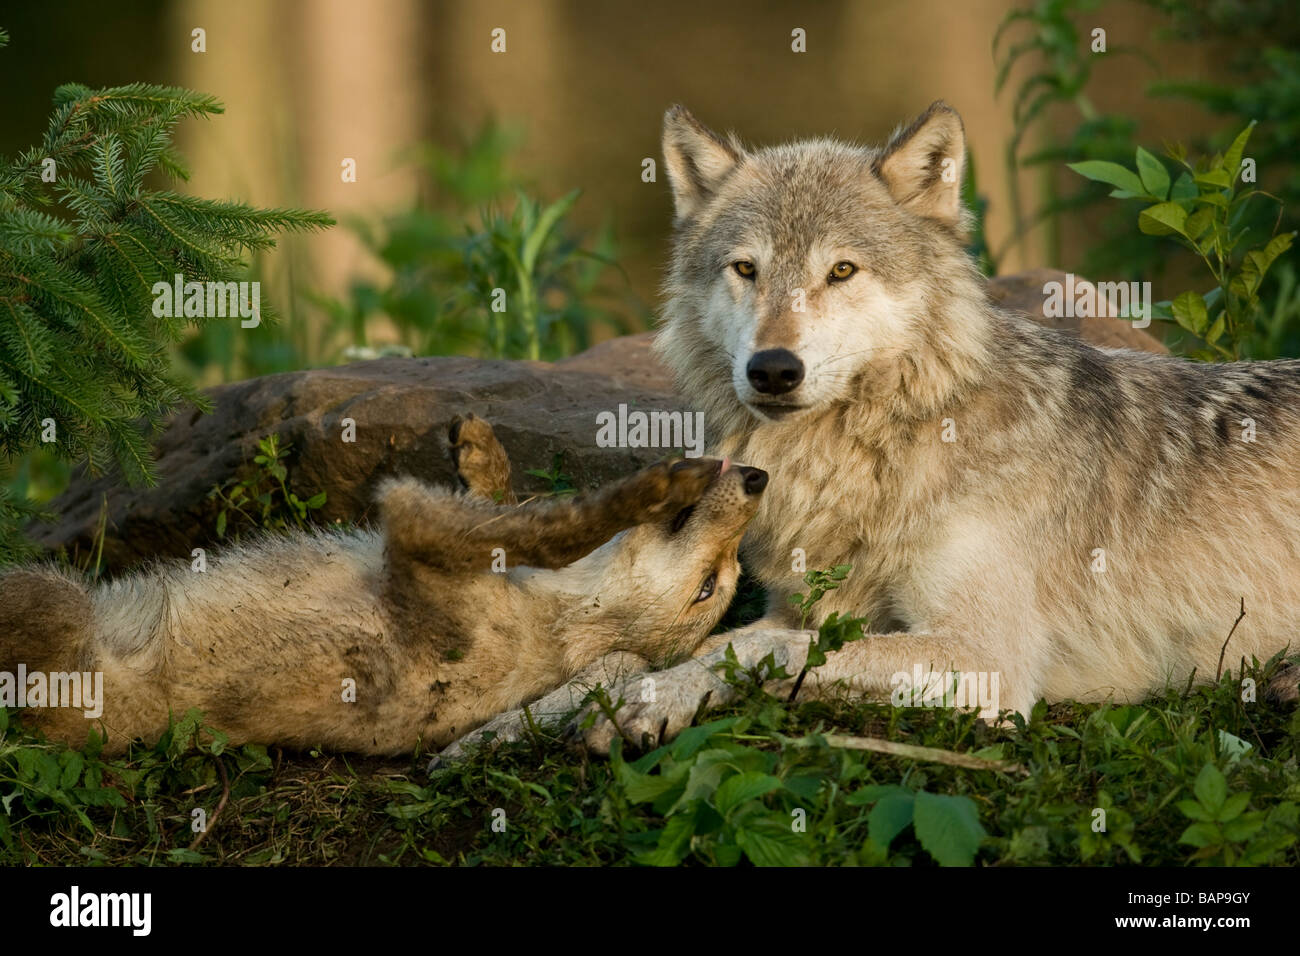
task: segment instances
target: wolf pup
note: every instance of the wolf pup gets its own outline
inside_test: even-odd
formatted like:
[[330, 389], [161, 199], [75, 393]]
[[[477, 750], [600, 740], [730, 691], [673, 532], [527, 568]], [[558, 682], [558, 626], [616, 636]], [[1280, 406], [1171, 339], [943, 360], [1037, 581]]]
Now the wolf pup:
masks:
[[515, 504], [509, 489], [509, 460], [486, 422], [471, 415], [453, 425], [449, 438], [466, 495], [429, 486], [409, 477], [386, 482], [379, 491], [380, 530], [270, 537], [223, 553], [201, 574], [184, 565], [165, 565], [96, 587], [54, 569], [17, 570], [0, 578], [0, 671], [30, 675], [103, 674], [102, 714], [90, 721], [81, 706], [30, 707], [23, 713], [49, 736], [82, 746], [89, 731], [103, 726], [112, 752], [136, 738], [155, 739], [167, 729], [169, 717], [197, 708], [233, 741], [387, 754], [407, 752], [419, 741], [439, 746], [598, 664], [598, 677], [696, 648], [723, 615], [738, 580], [737, 549], [744, 527], [756, 510], [768, 476], [755, 469], [704, 458], [657, 464], [587, 496]]
[[[999, 700], [980, 704], [1027, 713], [1038, 698], [1133, 701], [1193, 674], [1213, 680], [1224, 643], [1244, 601], [1246, 613], [1226, 649], [1226, 662], [1273, 656], [1300, 635], [1300, 361], [1209, 364], [1093, 346], [993, 306], [963, 240], [968, 218], [960, 199], [966, 139], [958, 113], [939, 101], [877, 149], [818, 139], [751, 151], [710, 131], [679, 106], [666, 113], [663, 146], [675, 204], [675, 242], [657, 350], [689, 400], [706, 413], [716, 449], [768, 470], [775, 480], [742, 544], [745, 563], [772, 594], [768, 624], [789, 624], [787, 596], [802, 584], [795, 557], [810, 569], [850, 563], [849, 579], [815, 606], [816, 623], [833, 611], [869, 617], [874, 634], [844, 647], [810, 677], [809, 688], [843, 681], [856, 693], [889, 699], [921, 675], [996, 674]], [[716, 704], [730, 694], [703, 660], [658, 677], [657, 703], [632, 705], [619, 722], [653, 737], [681, 729], [707, 693]], [[776, 650], [797, 672], [808, 638], [759, 628], [760, 635], [735, 641], [743, 660]], [[1294, 699], [1298, 672], [1292, 669], [1277, 688]], [[599, 748], [612, 732], [606, 721], [590, 739]]]

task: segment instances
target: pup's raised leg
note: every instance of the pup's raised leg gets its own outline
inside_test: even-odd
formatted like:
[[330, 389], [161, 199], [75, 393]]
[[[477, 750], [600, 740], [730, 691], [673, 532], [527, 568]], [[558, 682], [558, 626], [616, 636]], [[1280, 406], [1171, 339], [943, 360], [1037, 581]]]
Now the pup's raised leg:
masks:
[[467, 494], [497, 503], [513, 505], [517, 503], [517, 498], [511, 487], [510, 476], [511, 467], [508, 455], [496, 437], [490, 423], [470, 413], [463, 417], [457, 417], [450, 427], [448, 436], [452, 459]]
[[619, 532], [638, 524], [663, 519], [696, 502], [720, 469], [719, 460], [698, 458], [656, 464], [620, 481], [608, 484], [595, 492], [570, 499], [542, 499], [519, 506], [495, 505], [428, 486], [412, 478], [388, 481], [380, 492], [380, 505], [391, 558], [405, 559], [450, 572], [489, 571], [502, 548], [509, 565], [559, 569], [588, 554]]

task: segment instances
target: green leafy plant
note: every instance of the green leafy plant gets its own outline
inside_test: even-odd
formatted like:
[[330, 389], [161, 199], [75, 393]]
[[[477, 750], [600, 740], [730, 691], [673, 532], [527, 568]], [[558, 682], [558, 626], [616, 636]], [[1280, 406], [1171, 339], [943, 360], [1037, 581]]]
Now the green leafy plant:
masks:
[[[1081, 32], [1079, 21], [1102, 5], [1100, 0], [1036, 0], [1007, 12], [995, 32], [992, 45], [996, 68], [995, 93], [1001, 93], [1018, 68], [1027, 66], [1012, 99], [1012, 134], [1005, 146], [1004, 159], [1013, 224], [1012, 235], [997, 255], [1024, 241], [1031, 229], [1043, 223], [1046, 227], [1047, 262], [1060, 265], [1062, 254], [1062, 217], [1094, 204], [1100, 197], [1095, 191], [1086, 188], [1063, 196], [1057, 174], [1061, 162], [1089, 159], [1118, 159], [1119, 152], [1129, 149], [1136, 124], [1130, 116], [1100, 111], [1087, 92], [1095, 67], [1111, 58], [1134, 54], [1146, 60], [1145, 54], [1131, 47], [1109, 46], [1104, 53], [1093, 53], [1090, 37]], [[1021, 196], [1021, 169], [1039, 169], [1040, 199], [1032, 205]], [[1047, 118], [1058, 115], [1070, 116], [1074, 125], [1068, 137], [1057, 136]]]
[[[804, 667], [799, 674], [791, 691], [790, 700], [795, 700], [810, 669], [823, 665], [827, 659], [827, 654], [840, 649], [846, 643], [863, 637], [867, 619], [848, 616], [841, 617], [838, 612], [831, 612], [818, 629], [818, 634], [810, 646]], [[814, 607], [827, 593], [838, 588], [851, 570], [852, 565], [837, 565], [828, 569], [808, 571], [803, 580], [810, 587], [807, 594], [798, 593], [788, 596], [788, 602], [800, 615], [799, 629], [805, 629]]]
[[540, 200], [508, 171], [506, 159], [519, 137], [491, 122], [456, 150], [424, 146], [414, 156], [433, 186], [434, 199], [423, 198], [412, 208], [379, 221], [355, 220], [351, 225], [371, 253], [392, 272], [391, 282], [354, 279], [347, 299], [316, 298], [350, 340], [353, 356], [378, 346], [370, 342], [378, 319], [387, 317], [403, 345], [416, 354], [470, 354], [485, 357], [553, 360], [589, 347], [600, 325], [617, 335], [628, 330], [628, 296], [609, 306], [601, 301], [614, 298], [603, 280], [615, 261], [613, 240], [606, 228], [587, 249], [569, 219], [580, 193], [577, 189], [550, 203]]
[[563, 462], [564, 456], [562, 452], [556, 452], [553, 457], [551, 467], [547, 469], [525, 469], [525, 474], [538, 478], [546, 482], [548, 486], [548, 493], [557, 496], [570, 495], [577, 492], [571, 476], [563, 470]]
[[288, 471], [285, 463], [292, 446], [279, 447], [279, 435], [273, 434], [258, 440], [259, 453], [253, 457], [254, 468], [248, 476], [229, 479], [224, 485], [214, 486], [207, 496], [221, 505], [216, 520], [215, 531], [218, 538], [225, 538], [232, 516], [245, 526], [276, 531], [285, 531], [291, 528], [306, 529], [311, 521], [311, 513], [323, 507], [328, 499], [324, 490], [304, 500], [287, 487]]
[[1169, 237], [1198, 257], [1215, 283], [1208, 292], [1184, 291], [1169, 302], [1155, 303], [1155, 316], [1172, 319], [1202, 343], [1190, 353], [1201, 360], [1238, 359], [1249, 353], [1252, 341], [1267, 334], [1266, 319], [1260, 301], [1260, 288], [1271, 266], [1291, 245], [1295, 233], [1280, 233], [1252, 245], [1243, 221], [1248, 202], [1257, 197], [1277, 198], [1240, 182], [1244, 154], [1254, 123], [1239, 133], [1226, 152], [1189, 161], [1184, 145], [1170, 145], [1166, 154], [1184, 169], [1175, 180], [1159, 159], [1141, 147], [1137, 149], [1134, 169], [1101, 160], [1069, 164], [1081, 176], [1113, 186], [1111, 197], [1140, 200], [1143, 204], [1136, 223], [1143, 234]]
[[814, 607], [826, 593], [837, 589], [851, 570], [852, 565], [837, 565], [827, 569], [805, 572], [804, 581], [809, 587], [808, 594], [796, 593], [788, 596], [788, 602], [799, 614], [799, 627], [804, 630]]
[[898, 785], [869, 785], [853, 792], [845, 801], [851, 806], [873, 805], [867, 821], [870, 841], [876, 851], [883, 853], [906, 828], [911, 826], [921, 847], [941, 866], [971, 866], [986, 833], [979, 821], [978, 808], [970, 798], [917, 791]]
[[1258, 865], [1296, 842], [1295, 828], [1300, 815], [1300, 806], [1290, 801], [1280, 803], [1267, 813], [1247, 810], [1252, 800], [1251, 792], [1229, 793], [1226, 777], [1213, 762], [1207, 762], [1197, 776], [1193, 788], [1194, 799], [1179, 800], [1176, 805], [1182, 814], [1193, 821], [1179, 837], [1179, 842], [1198, 848], [1192, 859], [1220, 865]]
[[[212, 317], [155, 314], [153, 285], [183, 274], [186, 281], [237, 281], [243, 269], [243, 254], [272, 247], [279, 231], [320, 229], [333, 223], [326, 214], [295, 209], [260, 209], [240, 202], [207, 200], [147, 185], [155, 169], [182, 180], [189, 175], [171, 143], [173, 128], [185, 117], [208, 117], [223, 110], [213, 97], [181, 89], [139, 83], [97, 90], [71, 83], [55, 90], [53, 116], [42, 142], [12, 159], [0, 159], [0, 453], [12, 460], [36, 448], [51, 451], [62, 461], [85, 464], [94, 472], [114, 465], [133, 483], [153, 481], [151, 452], [141, 427], [158, 429], [168, 412], [185, 402], [206, 409], [209, 403], [172, 367], [172, 348], [187, 328]], [[0, 495], [0, 562], [19, 554], [19, 524], [28, 511], [13, 495]]]

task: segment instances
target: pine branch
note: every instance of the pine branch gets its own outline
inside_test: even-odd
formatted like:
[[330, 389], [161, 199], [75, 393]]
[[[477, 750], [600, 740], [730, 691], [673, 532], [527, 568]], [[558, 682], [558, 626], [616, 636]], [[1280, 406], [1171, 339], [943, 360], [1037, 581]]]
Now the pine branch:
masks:
[[[279, 233], [323, 229], [334, 223], [325, 213], [299, 209], [264, 209], [234, 200], [215, 200], [148, 188], [152, 172], [183, 180], [189, 173], [172, 145], [173, 128], [181, 119], [212, 116], [224, 110], [216, 98], [184, 89], [139, 83], [99, 90], [69, 83], [55, 90], [53, 114], [41, 144], [0, 163], [0, 452], [11, 460], [41, 446], [64, 460], [95, 470], [114, 465], [130, 482], [152, 482], [154, 468], [147, 434], [160, 428], [172, 410], [189, 403], [207, 411], [211, 404], [192, 383], [176, 375], [169, 350], [193, 326], [215, 319], [211, 316], [185, 316], [183, 307], [154, 315], [154, 286], [160, 282], [236, 282], [246, 279], [245, 254], [273, 247]], [[31, 511], [0, 485], [0, 565], [18, 554], [16, 524]], [[45, 440], [52, 420], [55, 441]]]

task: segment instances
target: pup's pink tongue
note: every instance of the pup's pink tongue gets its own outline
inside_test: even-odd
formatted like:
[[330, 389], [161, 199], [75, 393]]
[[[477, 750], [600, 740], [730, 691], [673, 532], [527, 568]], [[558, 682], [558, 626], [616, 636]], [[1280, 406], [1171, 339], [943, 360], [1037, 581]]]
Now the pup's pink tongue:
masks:
[[730, 461], [729, 457], [724, 457], [722, 461], [721, 467], [719, 473], [720, 475], [725, 473], [730, 466]]

